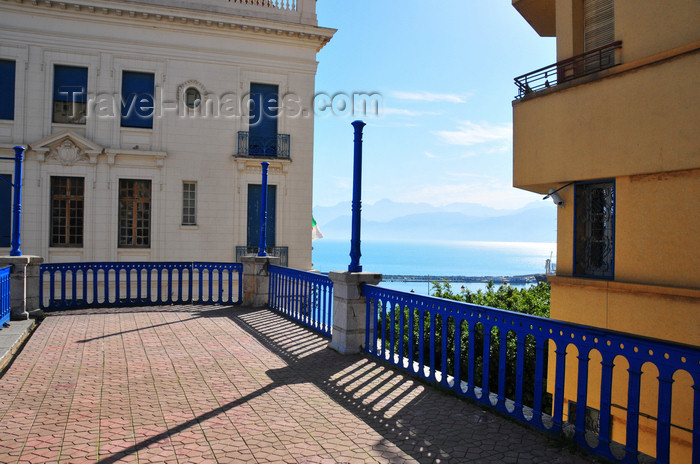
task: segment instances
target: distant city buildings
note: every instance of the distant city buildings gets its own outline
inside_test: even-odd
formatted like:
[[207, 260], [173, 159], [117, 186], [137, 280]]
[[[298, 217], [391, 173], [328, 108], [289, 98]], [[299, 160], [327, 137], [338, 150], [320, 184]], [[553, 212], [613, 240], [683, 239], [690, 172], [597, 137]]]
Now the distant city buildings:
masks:
[[[553, 192], [558, 205], [557, 275], [550, 277], [552, 287], [551, 318], [694, 345], [700, 341], [700, 215], [697, 208], [700, 195], [700, 132], [697, 128], [700, 99], [700, 3], [696, 0], [661, 2], [653, 0], [513, 0], [513, 5], [541, 36], [556, 36], [558, 63], [517, 78], [519, 96], [513, 105], [514, 129], [514, 186], [545, 195]], [[693, 424], [693, 379], [682, 369], [667, 379], [646, 364], [642, 376], [639, 432], [641, 451], [654, 455], [658, 404], [649, 400], [655, 390], [672, 382], [674, 405], [671, 422], [672, 462], [690, 462]], [[628, 407], [615, 385], [628, 385], [627, 361], [616, 358], [613, 379], [613, 440], [624, 442]], [[565, 416], [576, 414], [576, 369], [573, 361], [566, 369]], [[593, 427], [600, 399], [589, 396], [588, 412]], [[600, 367], [589, 379], [590, 385], [600, 385]], [[592, 352], [590, 364], [600, 366], [601, 354]], [[550, 370], [555, 366], [550, 352]]]
[[[313, 110], [316, 52], [328, 42], [335, 31], [317, 26], [315, 0], [249, 2], [218, 0], [181, 1], [175, 0], [71, 0], [64, 2], [1, 2], [0, 13], [0, 156], [13, 156], [13, 145], [27, 145], [23, 184], [22, 252], [42, 256], [51, 262], [78, 261], [164, 261], [193, 260], [230, 261], [258, 246], [261, 161], [270, 161], [269, 184], [268, 247], [295, 268], [311, 268]], [[9, 251], [10, 188], [3, 183], [0, 187], [0, 251]], [[0, 175], [11, 180], [14, 163], [0, 160]]]

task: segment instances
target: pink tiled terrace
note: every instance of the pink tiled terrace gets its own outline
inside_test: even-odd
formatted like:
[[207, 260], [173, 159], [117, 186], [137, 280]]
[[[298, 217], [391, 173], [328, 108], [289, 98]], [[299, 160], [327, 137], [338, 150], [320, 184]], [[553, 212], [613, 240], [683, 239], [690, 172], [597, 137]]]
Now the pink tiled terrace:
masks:
[[327, 340], [266, 309], [256, 310], [238, 306], [163, 306], [159, 307], [71, 311], [47, 316], [0, 380], [0, 463], [115, 463], [119, 462], [160, 463], [363, 463], [367, 462], [542, 463], [584, 463], [592, 459], [517, 423], [485, 411], [481, 407], [436, 390], [361, 355], [342, 356], [327, 348]]

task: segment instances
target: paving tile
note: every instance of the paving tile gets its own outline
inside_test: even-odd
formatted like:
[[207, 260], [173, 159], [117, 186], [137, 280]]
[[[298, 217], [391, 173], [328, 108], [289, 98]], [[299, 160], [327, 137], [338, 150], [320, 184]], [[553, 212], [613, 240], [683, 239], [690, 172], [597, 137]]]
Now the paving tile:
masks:
[[241, 308], [183, 306], [72, 311], [46, 317], [31, 337], [23, 351], [0, 380], [0, 391], [13, 393], [0, 399], [0, 462], [98, 462], [257, 462], [321, 464], [383, 462], [397, 463], [450, 462], [585, 463], [586, 457], [560, 449], [544, 436], [487, 412], [478, 406], [438, 392], [385, 366], [361, 356], [341, 356], [325, 348], [328, 341], [267, 310]]

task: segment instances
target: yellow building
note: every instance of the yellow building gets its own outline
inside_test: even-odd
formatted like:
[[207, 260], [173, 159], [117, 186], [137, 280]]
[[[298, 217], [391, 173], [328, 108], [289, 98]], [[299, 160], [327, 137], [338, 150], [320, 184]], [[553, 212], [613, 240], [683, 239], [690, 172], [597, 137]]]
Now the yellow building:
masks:
[[[555, 190], [554, 198], [561, 203], [558, 209], [558, 232], [557, 275], [552, 278], [552, 318], [698, 346], [700, 335], [700, 0], [513, 0], [513, 5], [540, 36], [556, 36], [557, 63], [516, 78], [519, 94], [513, 105], [514, 131], [514, 186], [545, 195]], [[690, 462], [693, 400], [690, 375], [679, 370], [673, 378], [672, 462]], [[657, 373], [650, 370], [642, 375], [640, 451], [655, 454], [655, 433]], [[626, 406], [619, 391], [626, 388], [626, 365], [615, 360], [612, 439], [623, 444], [625, 440]], [[574, 359], [567, 373], [564, 414], [576, 396]], [[595, 410], [597, 397], [587, 406]], [[601, 381], [594, 374], [589, 382]]]

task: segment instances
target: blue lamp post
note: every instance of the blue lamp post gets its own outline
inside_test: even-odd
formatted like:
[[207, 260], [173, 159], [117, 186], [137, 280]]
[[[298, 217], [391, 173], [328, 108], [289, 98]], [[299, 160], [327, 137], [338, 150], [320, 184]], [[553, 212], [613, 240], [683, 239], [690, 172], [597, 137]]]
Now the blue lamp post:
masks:
[[22, 164], [25, 147], [21, 146], [14, 146], [15, 155], [14, 158], [0, 157], [0, 159], [11, 160], [15, 160], [15, 168], [13, 182], [11, 183], [4, 178], [0, 178], [9, 184], [13, 189], [13, 208], [11, 244], [10, 256], [21, 256], [22, 254], [20, 247], [21, 243], [21, 195], [22, 173], [23, 168]]
[[268, 170], [269, 162], [261, 162], [262, 170], [261, 202], [260, 213], [260, 232], [258, 256], [262, 257], [267, 256], [266, 249], [266, 233], [267, 211]]
[[351, 250], [350, 252], [351, 262], [348, 268], [348, 272], [362, 272], [362, 267], [360, 260], [361, 255], [360, 244], [361, 220], [361, 191], [362, 157], [362, 142], [363, 128], [366, 124], [362, 121], [353, 121], [354, 133], [354, 158], [353, 181], [352, 220]]

